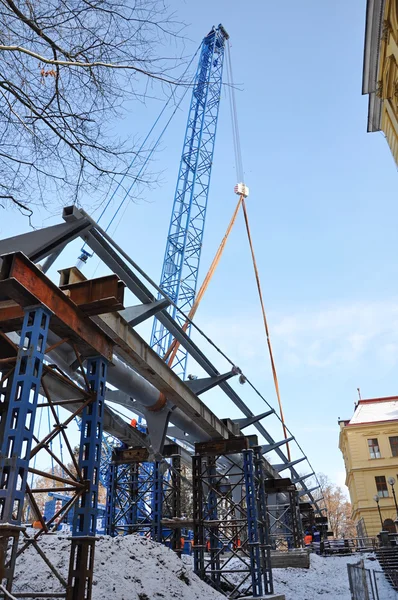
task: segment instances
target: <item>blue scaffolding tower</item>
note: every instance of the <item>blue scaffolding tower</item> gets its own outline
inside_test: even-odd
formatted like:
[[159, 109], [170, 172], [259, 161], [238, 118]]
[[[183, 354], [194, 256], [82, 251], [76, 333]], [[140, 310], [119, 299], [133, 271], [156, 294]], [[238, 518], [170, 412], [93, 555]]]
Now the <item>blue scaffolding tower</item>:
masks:
[[[203, 39], [199, 62], [194, 83], [177, 182], [160, 283], [160, 287], [173, 302], [169, 309], [170, 314], [182, 326], [185, 322], [184, 316], [177, 309], [188, 313], [194, 302], [196, 291], [212, 165], [221, 93], [223, 66], [226, 41], [229, 37], [221, 24], [217, 28], [213, 27], [209, 34]], [[152, 332], [151, 345], [160, 356], [164, 357], [173, 340], [172, 336], [162, 323], [155, 319]], [[185, 349], [179, 347], [172, 367], [183, 379], [186, 373], [187, 353]]]

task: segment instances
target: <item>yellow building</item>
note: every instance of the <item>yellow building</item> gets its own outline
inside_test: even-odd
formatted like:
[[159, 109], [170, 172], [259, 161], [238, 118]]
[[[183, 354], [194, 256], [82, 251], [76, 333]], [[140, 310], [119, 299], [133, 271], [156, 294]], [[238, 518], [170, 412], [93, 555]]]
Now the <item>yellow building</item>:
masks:
[[[373, 537], [381, 531], [381, 522], [378, 507], [379, 506], [385, 530], [387, 525], [394, 526], [391, 521], [385, 523], [386, 518], [395, 521], [397, 514], [393, 493], [398, 490], [398, 397], [388, 397], [365, 400], [360, 400], [356, 405], [353, 417], [348, 421], [339, 421], [340, 428], [339, 447], [343, 455], [346, 472], [346, 484], [349, 490], [352, 506], [352, 517], [357, 528], [358, 537], [368, 536]], [[392, 476], [397, 481], [394, 490], [389, 481]], [[379, 502], [374, 501], [377, 495]]]
[[363, 73], [363, 83], [362, 92], [369, 95], [368, 126], [368, 133], [382, 130], [385, 134], [396, 163], [398, 164], [398, 0], [367, 0], [366, 24]]

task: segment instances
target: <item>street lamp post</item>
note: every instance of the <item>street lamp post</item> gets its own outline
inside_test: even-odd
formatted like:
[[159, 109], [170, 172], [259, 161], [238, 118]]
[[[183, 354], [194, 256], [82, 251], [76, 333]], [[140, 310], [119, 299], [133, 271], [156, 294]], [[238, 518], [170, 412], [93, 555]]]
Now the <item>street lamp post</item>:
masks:
[[390, 477], [388, 478], [388, 482], [391, 486], [393, 495], [395, 507], [397, 516], [398, 516], [398, 508], [396, 496], [394, 486], [396, 482], [395, 478], [394, 477]]
[[383, 532], [383, 523], [380, 506], [379, 505], [379, 501], [380, 499], [377, 493], [374, 497], [374, 501], [376, 502], [379, 514], [381, 525], [381, 529]]

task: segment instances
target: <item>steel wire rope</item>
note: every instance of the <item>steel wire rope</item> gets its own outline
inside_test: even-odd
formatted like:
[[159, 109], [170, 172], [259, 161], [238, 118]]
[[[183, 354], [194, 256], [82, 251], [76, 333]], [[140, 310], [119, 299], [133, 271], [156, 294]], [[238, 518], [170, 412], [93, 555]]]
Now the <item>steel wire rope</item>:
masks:
[[[97, 223], [101, 220], [122, 184], [128, 173], [133, 166], [138, 156], [139, 156], [150, 136], [166, 110], [169, 104], [175, 97], [176, 90], [174, 87], [166, 103], [158, 115], [130, 164], [115, 188], [98, 218]], [[194, 75], [188, 86], [186, 86], [183, 94], [167, 123], [149, 154], [145, 159], [138, 173], [134, 178], [133, 182], [128, 189], [123, 199], [119, 205], [111, 220], [106, 227], [105, 232], [109, 229], [125, 201], [132, 188], [145, 167], [149, 159], [152, 155], [155, 149], [173, 117], [178, 109], [182, 101], [191, 85], [195, 75]], [[184, 77], [189, 70], [201, 47], [201, 43], [192, 57], [188, 65], [179, 79], [181, 83]], [[84, 243], [81, 250], [82, 254], [87, 245], [88, 244]]]
[[[276, 394], [282, 423], [282, 427], [285, 439], [288, 437], [284, 423], [284, 415], [279, 385], [268, 325], [258, 269], [251, 235], [245, 199], [243, 196], [242, 202], [246, 231], [248, 239], [252, 260], [257, 289], [260, 303], [271, 367], [275, 390]], [[231, 119], [234, 141], [235, 159], [238, 177], [244, 183], [244, 173], [240, 137], [238, 117], [235, 94], [231, 55], [230, 49], [228, 45], [227, 60], [227, 72], [229, 80], [229, 90], [231, 114]], [[291, 460], [290, 448], [288, 443], [286, 443], [286, 448], [289, 461]]]

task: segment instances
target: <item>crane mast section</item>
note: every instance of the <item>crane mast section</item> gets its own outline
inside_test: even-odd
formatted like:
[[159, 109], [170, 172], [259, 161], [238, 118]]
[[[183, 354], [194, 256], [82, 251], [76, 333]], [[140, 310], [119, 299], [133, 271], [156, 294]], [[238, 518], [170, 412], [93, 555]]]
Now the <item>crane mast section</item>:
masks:
[[[188, 313], [194, 302], [196, 292], [213, 158], [221, 93], [225, 46], [228, 35], [220, 24], [203, 39], [200, 57], [194, 83], [178, 176], [162, 271], [160, 286], [165, 293], [176, 304], [169, 307], [170, 314], [182, 326], [186, 320], [176, 307]], [[152, 332], [151, 347], [163, 358], [173, 340], [172, 334], [155, 318]], [[180, 376], [185, 377], [187, 357], [187, 351], [181, 347], [177, 353], [172, 367]]]

